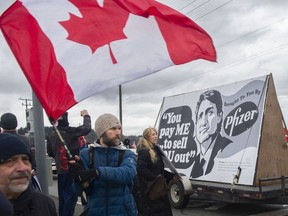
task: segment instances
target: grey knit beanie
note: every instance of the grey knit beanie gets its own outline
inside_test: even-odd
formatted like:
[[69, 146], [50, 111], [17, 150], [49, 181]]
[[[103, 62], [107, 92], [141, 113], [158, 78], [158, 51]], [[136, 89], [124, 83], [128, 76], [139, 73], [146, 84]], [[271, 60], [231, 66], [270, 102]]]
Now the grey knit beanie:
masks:
[[109, 129], [119, 125], [120, 127], [121, 125], [121, 124], [119, 120], [114, 115], [105, 113], [107, 114], [104, 114], [100, 116], [99, 116], [95, 123], [95, 131], [98, 138], [100, 138], [103, 134], [103, 133]]

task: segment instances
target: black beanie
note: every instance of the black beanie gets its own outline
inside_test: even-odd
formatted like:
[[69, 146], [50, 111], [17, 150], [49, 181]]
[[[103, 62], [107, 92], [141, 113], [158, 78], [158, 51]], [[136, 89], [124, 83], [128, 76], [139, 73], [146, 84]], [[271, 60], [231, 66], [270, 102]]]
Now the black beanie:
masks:
[[9, 130], [16, 129], [17, 127], [17, 119], [15, 115], [11, 113], [6, 113], [1, 116], [0, 126], [5, 130]]
[[21, 154], [25, 154], [29, 156], [31, 163], [31, 154], [24, 142], [14, 135], [6, 133], [2, 133], [1, 135], [0, 133], [0, 163], [3, 162], [8, 159], [15, 155]]
[[64, 127], [68, 127], [69, 126], [68, 117], [68, 112], [65, 112], [58, 120], [58, 126]]

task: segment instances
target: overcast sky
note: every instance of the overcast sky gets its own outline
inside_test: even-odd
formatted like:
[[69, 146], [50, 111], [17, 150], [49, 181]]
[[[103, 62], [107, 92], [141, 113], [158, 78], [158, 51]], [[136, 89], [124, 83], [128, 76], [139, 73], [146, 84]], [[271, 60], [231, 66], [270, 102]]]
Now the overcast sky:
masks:
[[[282, 0], [182, 0], [160, 0], [164, 3], [178, 10], [193, 20], [205, 30], [212, 37], [217, 53], [217, 63], [202, 60], [198, 60], [182, 65], [169, 68], [149, 76], [133, 81], [122, 86], [123, 131], [125, 135], [141, 135], [144, 128], [154, 126], [163, 98], [176, 94], [210, 88], [272, 73], [278, 97], [284, 118], [288, 119], [288, 72], [288, 0]], [[11, 112], [17, 115], [19, 122], [19, 127], [25, 127], [26, 123], [24, 102], [19, 98], [32, 99], [32, 92], [28, 83], [1, 33], [0, 34], [0, 113]], [[118, 86], [100, 93], [81, 102], [69, 110], [69, 120], [71, 126], [77, 126], [83, 122], [79, 111], [86, 108], [92, 117], [93, 127], [96, 119], [99, 115], [108, 112], [114, 114], [119, 117], [119, 101]], [[15, 1], [9, 0], [1, 0], [0, 5], [0, 15]], [[45, 126], [50, 126], [45, 113], [44, 114]]]

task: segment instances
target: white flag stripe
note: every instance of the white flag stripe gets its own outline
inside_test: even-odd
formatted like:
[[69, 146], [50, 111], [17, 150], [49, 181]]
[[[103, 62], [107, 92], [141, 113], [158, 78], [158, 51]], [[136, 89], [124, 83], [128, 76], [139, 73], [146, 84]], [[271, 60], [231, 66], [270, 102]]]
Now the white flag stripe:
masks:
[[101, 1], [100, 6], [96, 0], [87, 1], [77, 0], [24, 0], [15, 2], [0, 18], [1, 29], [15, 56], [30, 84], [49, 117], [56, 119], [75, 104], [92, 95], [104, 90], [156, 72], [173, 65], [182, 64], [200, 58], [212, 61], [216, 61], [216, 53], [210, 36], [200, 27], [187, 17], [180, 13], [154, 0], [111, 0]]
[[[130, 81], [162, 69], [173, 64], [168, 52], [166, 45], [154, 17], [148, 19], [130, 14], [124, 30], [127, 39], [115, 41], [110, 44], [113, 53], [118, 63], [113, 65], [109, 52], [109, 46], [105, 45], [97, 49], [93, 54], [89, 46], [79, 44], [67, 39], [68, 33], [59, 22], [69, 20], [69, 12], [82, 17], [78, 9], [68, 2], [61, 0], [53, 1], [40, 5], [45, 8], [46, 13], [28, 0], [24, 0], [25, 6], [38, 22], [41, 28], [52, 43], [54, 48], [57, 59], [66, 72], [67, 80], [74, 93], [75, 100], [78, 102], [96, 93], [113, 86]], [[158, 58], [155, 58], [155, 53], [158, 53]], [[83, 76], [85, 76], [85, 82], [83, 82]], [[136, 72], [135, 68], [139, 69]]]

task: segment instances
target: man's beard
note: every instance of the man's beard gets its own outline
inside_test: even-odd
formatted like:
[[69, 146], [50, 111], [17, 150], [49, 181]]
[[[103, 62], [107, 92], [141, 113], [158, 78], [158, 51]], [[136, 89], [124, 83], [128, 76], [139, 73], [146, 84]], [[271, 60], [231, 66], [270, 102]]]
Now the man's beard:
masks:
[[25, 191], [28, 187], [30, 183], [31, 178], [30, 177], [28, 174], [24, 173], [20, 173], [17, 177], [14, 177], [12, 178], [27, 177], [27, 182], [25, 183], [20, 184], [18, 183], [19, 184], [14, 184], [13, 181], [8, 185], [8, 189], [13, 192], [16, 193], [21, 193]]
[[103, 138], [103, 143], [108, 146], [118, 146], [120, 143], [120, 137], [116, 137], [112, 138], [107, 137], [107, 136], [105, 133], [102, 138]]
[[25, 191], [28, 187], [29, 186], [29, 182], [28, 182], [25, 184], [11, 185], [8, 186], [9, 190], [15, 193], [21, 193]]

